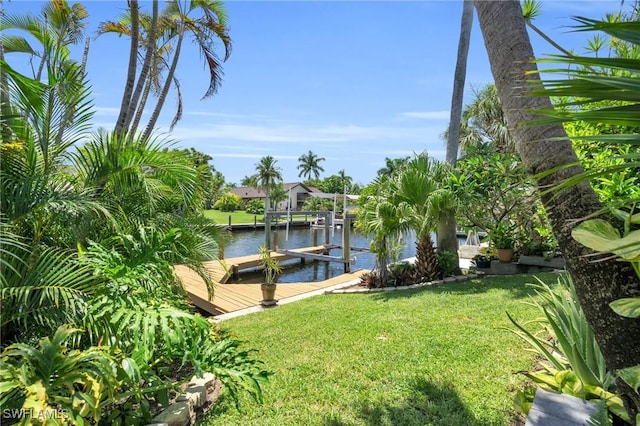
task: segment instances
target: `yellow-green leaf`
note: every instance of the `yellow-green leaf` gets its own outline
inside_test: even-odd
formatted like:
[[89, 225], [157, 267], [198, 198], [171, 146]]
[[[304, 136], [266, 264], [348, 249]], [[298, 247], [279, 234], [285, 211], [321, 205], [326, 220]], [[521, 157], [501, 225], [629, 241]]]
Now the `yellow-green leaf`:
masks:
[[622, 298], [610, 303], [610, 307], [619, 315], [625, 317], [632, 318], [636, 318], [640, 317], [640, 297], [635, 297], [631, 298]]

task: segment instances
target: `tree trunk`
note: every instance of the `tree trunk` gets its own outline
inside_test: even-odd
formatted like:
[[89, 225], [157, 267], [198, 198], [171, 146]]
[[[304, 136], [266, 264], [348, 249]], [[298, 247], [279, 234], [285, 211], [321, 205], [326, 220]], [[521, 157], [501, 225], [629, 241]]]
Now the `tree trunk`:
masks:
[[129, 127], [135, 114], [138, 102], [148, 79], [153, 62], [153, 58], [156, 53], [156, 45], [158, 21], [158, 0], [152, 0], [152, 14], [151, 27], [149, 33], [147, 34], [148, 40], [147, 40], [145, 57], [140, 71], [140, 75], [135, 88], [133, 92], [127, 113], [124, 125], [124, 129], [129, 129]]
[[[448, 251], [454, 253], [458, 259], [458, 250], [457, 227], [455, 217], [455, 210], [447, 210], [442, 212], [441, 212], [438, 223], [438, 231], [436, 236], [437, 240], [437, 251]], [[459, 269], [455, 272], [458, 273]]]
[[125, 124], [133, 90], [136, 77], [138, 47], [139, 25], [138, 2], [137, 0], [130, 0], [131, 32], [131, 39], [127, 77], [119, 114], [115, 127], [115, 132], [119, 140], [120, 140], [125, 130]]
[[[466, 75], [467, 61], [473, 17], [473, 0], [464, 0], [459, 41], [452, 96], [450, 118], [446, 149], [446, 161], [454, 167], [456, 163], [459, 147], [459, 139]], [[455, 210], [447, 210], [442, 213], [438, 224], [437, 241], [438, 251], [445, 250], [454, 254], [459, 265], [458, 251], [457, 228]], [[459, 268], [454, 272], [460, 273]]]
[[142, 139], [144, 140], [148, 139], [155, 126], [165, 101], [174, 76], [180, 54], [182, 41], [183, 41], [185, 28], [183, 23], [182, 26], [179, 30], [178, 42], [177, 41], [173, 59], [161, 92], [158, 98], [156, 106], [143, 133]]
[[[601, 207], [595, 193], [587, 182], [565, 190], [560, 194], [554, 193], [541, 196], [556, 238], [564, 255], [567, 268], [573, 279], [584, 312], [604, 355], [608, 369], [612, 371], [640, 364], [640, 321], [619, 316], [608, 307], [609, 303], [619, 298], [640, 296], [640, 281], [628, 263], [612, 260], [594, 263], [584, 256], [593, 252], [575, 241], [570, 234], [578, 221], [595, 212]], [[535, 116], [529, 111], [551, 106], [549, 98], [526, 96], [528, 81], [539, 80], [535, 65], [529, 62], [534, 57], [519, 2], [515, 0], [504, 1], [485, 1], [476, 0], [475, 4], [496, 85], [508, 126], [527, 171], [533, 175], [579, 161], [561, 124], [533, 127], [524, 125]], [[549, 188], [582, 171], [581, 167], [573, 166], [536, 179], [539, 188]], [[618, 381], [625, 404], [633, 419], [640, 405], [636, 394]], [[550, 138], [563, 139], [558, 141]]]
[[[9, 80], [6, 72], [0, 67], [0, 113], [3, 117], [7, 117], [11, 115], [11, 109], [10, 100], [8, 95], [9, 91]], [[0, 120], [0, 133], [2, 137], [0, 143], [9, 143], [13, 141], [12, 130], [10, 125], [4, 120]], [[4, 47], [1, 39], [0, 42], [0, 60], [4, 60]], [[1, 0], [0, 1], [1, 6]]]
[[146, 104], [149, 95], [151, 91], [152, 82], [151, 79], [148, 79], [143, 92], [140, 100], [137, 106], [137, 110], [136, 110], [134, 119], [130, 126], [129, 131], [131, 135], [135, 135], [136, 132], [141, 119], [144, 112], [144, 108]]
[[460, 34], [454, 80], [451, 105], [449, 128], [446, 149], [446, 162], [454, 166], [457, 160], [459, 144], [459, 139], [466, 75], [467, 62], [470, 39], [473, 17], [473, 4], [472, 0], [464, 0]]

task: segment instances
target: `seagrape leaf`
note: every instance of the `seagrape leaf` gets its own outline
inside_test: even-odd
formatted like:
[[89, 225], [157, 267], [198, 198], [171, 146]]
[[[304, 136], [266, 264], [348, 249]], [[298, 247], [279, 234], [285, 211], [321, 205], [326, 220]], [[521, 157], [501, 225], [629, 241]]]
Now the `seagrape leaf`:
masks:
[[630, 318], [636, 318], [640, 317], [640, 297], [633, 297], [631, 298], [622, 298], [610, 303], [609, 307], [610, 306], [618, 315]]

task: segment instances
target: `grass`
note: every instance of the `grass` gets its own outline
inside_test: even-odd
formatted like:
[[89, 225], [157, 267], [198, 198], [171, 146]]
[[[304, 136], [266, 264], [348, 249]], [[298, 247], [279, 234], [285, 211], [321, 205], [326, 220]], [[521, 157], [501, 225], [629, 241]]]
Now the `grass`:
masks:
[[[243, 398], [241, 412], [236, 411], [229, 397], [223, 397], [202, 422], [206, 425], [507, 425], [514, 421], [513, 398], [525, 379], [515, 372], [532, 368], [534, 355], [527, 351], [524, 343], [503, 327], [510, 327], [505, 310], [521, 323], [537, 316], [536, 309], [524, 303], [533, 293], [524, 283], [535, 282], [532, 276], [504, 276], [418, 290], [379, 293], [317, 296], [270, 310], [221, 322], [221, 328], [259, 351], [258, 357], [275, 373], [264, 389], [265, 401], [263, 406]], [[551, 274], [540, 274], [546, 282], [553, 283], [557, 279]]]
[[259, 224], [264, 222], [263, 215], [256, 215], [243, 211], [227, 212], [223, 212], [219, 210], [205, 210], [204, 213], [205, 216], [213, 220], [217, 223], [223, 225], [227, 225], [229, 222], [229, 216], [231, 216], [231, 223], [235, 224], [254, 223], [254, 216]]
[[[229, 216], [231, 216], [231, 224], [244, 224], [248, 223], [253, 224], [255, 219], [257, 223], [264, 223], [264, 218], [262, 214], [256, 215], [244, 211], [224, 212], [217, 210], [205, 210], [204, 215], [221, 225], [229, 225]], [[304, 220], [306, 216], [302, 215], [292, 215], [292, 220]], [[306, 218], [310, 220], [311, 216]]]

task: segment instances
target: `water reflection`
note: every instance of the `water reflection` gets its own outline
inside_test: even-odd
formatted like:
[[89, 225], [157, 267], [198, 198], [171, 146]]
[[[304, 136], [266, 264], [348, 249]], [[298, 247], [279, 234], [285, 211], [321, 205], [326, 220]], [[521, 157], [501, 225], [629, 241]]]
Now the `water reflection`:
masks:
[[[306, 261], [306, 265], [301, 265], [301, 259], [293, 259], [282, 263], [287, 266], [278, 279], [278, 283], [307, 282], [322, 281], [339, 275], [344, 272], [344, 264], [337, 262], [326, 262]], [[324, 228], [290, 228], [288, 238], [285, 229], [278, 230], [278, 247], [284, 249], [291, 249], [314, 246], [314, 232], [319, 245], [324, 243]], [[258, 230], [256, 231], [235, 231], [232, 243], [225, 250], [225, 257], [229, 258], [248, 255], [257, 253], [260, 245], [264, 244], [264, 231]], [[375, 258], [374, 253], [352, 251], [351, 256], [354, 260], [351, 265], [351, 270], [364, 269], [373, 269]], [[400, 259], [415, 256], [415, 245], [413, 237], [408, 237], [403, 241], [404, 245], [398, 255]], [[365, 237], [351, 230], [350, 246], [368, 248], [370, 243]], [[243, 273], [237, 282], [248, 283], [260, 283], [263, 275], [259, 273]], [[329, 243], [342, 245], [342, 229], [331, 229]], [[332, 249], [330, 255], [334, 256], [342, 256], [342, 249]]]

